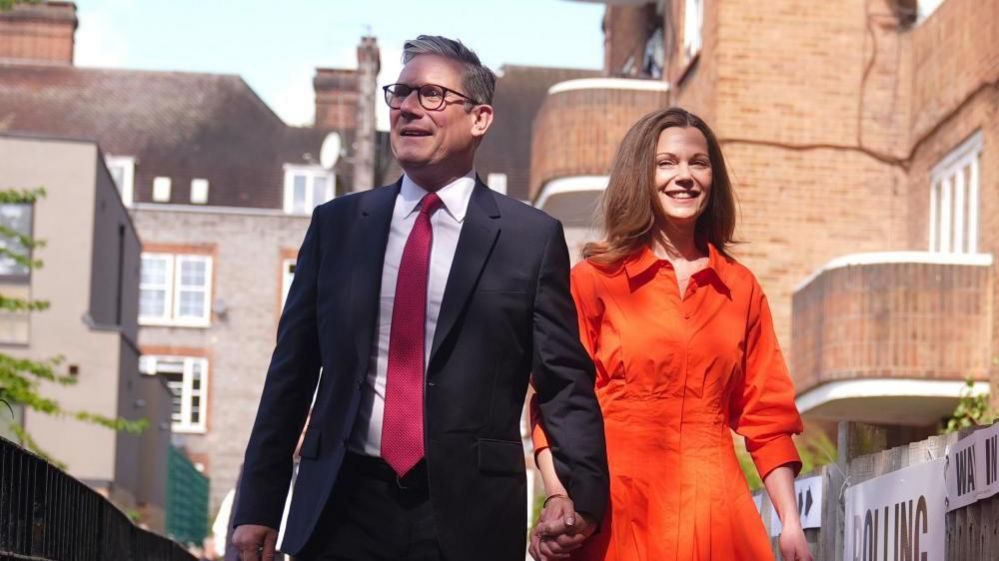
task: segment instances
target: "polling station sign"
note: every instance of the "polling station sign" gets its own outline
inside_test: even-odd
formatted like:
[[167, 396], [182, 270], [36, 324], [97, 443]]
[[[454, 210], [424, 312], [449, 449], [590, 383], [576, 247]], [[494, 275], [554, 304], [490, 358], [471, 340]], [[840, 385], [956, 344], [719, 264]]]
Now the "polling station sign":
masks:
[[929, 462], [918, 464], [855, 485], [846, 489], [844, 551], [844, 561], [891, 561], [898, 560], [943, 561], [945, 553], [945, 507], [946, 493], [943, 485], [945, 457]]
[[988, 428], [970, 434], [947, 448], [944, 472], [947, 495], [947, 511], [958, 509], [991, 496], [999, 492], [999, 422]]

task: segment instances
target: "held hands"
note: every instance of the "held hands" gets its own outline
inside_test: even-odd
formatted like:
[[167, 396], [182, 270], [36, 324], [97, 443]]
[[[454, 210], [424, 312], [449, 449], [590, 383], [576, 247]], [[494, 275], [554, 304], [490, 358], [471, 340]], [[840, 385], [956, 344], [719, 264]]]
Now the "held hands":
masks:
[[546, 501], [537, 524], [531, 533], [529, 552], [536, 561], [544, 561], [568, 558], [571, 551], [579, 548], [588, 537], [594, 533], [596, 527], [586, 516], [576, 512], [572, 501], [566, 495], [551, 495]]
[[803, 531], [798, 520], [793, 520], [783, 526], [778, 543], [781, 554], [784, 561], [813, 561], [813, 557], [810, 551]]
[[277, 530], [266, 526], [247, 524], [236, 527], [233, 534], [232, 541], [239, 553], [241, 561], [273, 561], [275, 557], [275, 551], [278, 534]]

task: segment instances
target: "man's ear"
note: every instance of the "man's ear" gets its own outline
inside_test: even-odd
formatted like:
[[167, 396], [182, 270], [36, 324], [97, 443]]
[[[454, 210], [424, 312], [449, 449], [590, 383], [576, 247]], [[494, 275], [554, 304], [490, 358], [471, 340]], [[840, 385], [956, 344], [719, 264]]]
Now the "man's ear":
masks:
[[483, 137], [493, 121], [494, 115], [493, 107], [489, 105], [477, 105], [470, 112], [473, 118], [472, 127], [471, 131], [473, 136], [479, 139]]

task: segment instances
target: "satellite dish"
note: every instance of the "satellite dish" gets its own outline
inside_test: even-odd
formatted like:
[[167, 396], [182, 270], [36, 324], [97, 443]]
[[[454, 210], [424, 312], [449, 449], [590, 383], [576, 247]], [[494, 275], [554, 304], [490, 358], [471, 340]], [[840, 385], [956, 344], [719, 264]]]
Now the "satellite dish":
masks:
[[327, 169], [332, 169], [336, 163], [340, 155], [341, 147], [341, 136], [336, 132], [330, 132], [323, 141], [320, 152], [320, 164]]

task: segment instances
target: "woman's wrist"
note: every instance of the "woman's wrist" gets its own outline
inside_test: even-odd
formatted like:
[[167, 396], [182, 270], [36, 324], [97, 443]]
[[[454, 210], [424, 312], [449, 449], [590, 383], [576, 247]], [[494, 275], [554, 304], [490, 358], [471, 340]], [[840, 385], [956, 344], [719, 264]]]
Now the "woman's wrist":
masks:
[[564, 492], [560, 492], [552, 493], [548, 494], [543, 502], [542, 508], [546, 507], [550, 501], [557, 499], [561, 499], [570, 500], [567, 494], [563, 491]]

